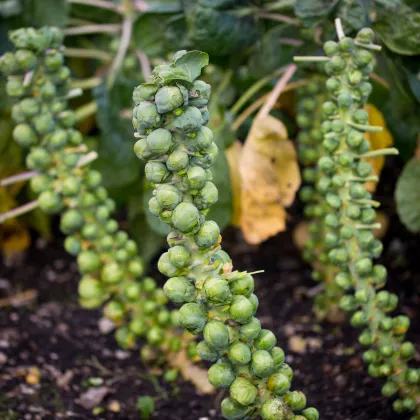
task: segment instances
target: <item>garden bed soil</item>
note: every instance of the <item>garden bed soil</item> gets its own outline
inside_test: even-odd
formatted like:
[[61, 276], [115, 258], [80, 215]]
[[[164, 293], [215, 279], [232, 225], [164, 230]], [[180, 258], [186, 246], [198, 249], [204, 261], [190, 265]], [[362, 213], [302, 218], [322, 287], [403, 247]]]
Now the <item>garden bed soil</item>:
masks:
[[[0, 267], [0, 298], [31, 289], [37, 291], [37, 297], [27, 293], [18, 303], [18, 307], [7, 306], [0, 309], [0, 419], [140, 419], [135, 400], [140, 396], [149, 395], [155, 397], [156, 410], [152, 418], [167, 420], [202, 420], [221, 419], [219, 405], [226, 392], [217, 393], [213, 396], [199, 395], [191, 384], [179, 380], [171, 386], [158, 379], [142, 364], [137, 351], [125, 351], [118, 348], [111, 333], [106, 334], [99, 332], [100, 310], [83, 310], [77, 304], [77, 284], [79, 277], [74, 259], [64, 252], [61, 237], [50, 242], [37, 238], [20, 263], [12, 267]], [[224, 234], [224, 247], [231, 255], [237, 269], [253, 271], [263, 269], [264, 273], [256, 275], [256, 292], [260, 300], [259, 314], [264, 327], [272, 329], [287, 354], [287, 361], [294, 369], [293, 387], [304, 391], [308, 399], [308, 404], [319, 408], [322, 420], [404, 420], [410, 416], [399, 416], [393, 412], [391, 400], [382, 397], [380, 391], [382, 381], [369, 377], [361, 360], [362, 347], [357, 344], [358, 332], [344, 323], [317, 322], [312, 311], [313, 300], [306, 293], [317, 285], [310, 279], [310, 267], [303, 263], [293, 243], [291, 229], [257, 247], [245, 245], [238, 231], [231, 229]], [[420, 270], [418, 262], [419, 240], [404, 229], [394, 214], [384, 241], [384, 252], [381, 259], [390, 270], [388, 288], [399, 295], [400, 309], [414, 320], [419, 320], [420, 286]], [[414, 321], [408, 337], [420, 348], [420, 323]], [[389, 191], [384, 191], [385, 209], [392, 213], [392, 201], [387, 204], [385, 198], [390, 196]], [[152, 269], [151, 273], [163, 283], [164, 279]], [[96, 406], [97, 418], [92, 413], [92, 405]], [[291, 227], [298, 222], [292, 217]]]

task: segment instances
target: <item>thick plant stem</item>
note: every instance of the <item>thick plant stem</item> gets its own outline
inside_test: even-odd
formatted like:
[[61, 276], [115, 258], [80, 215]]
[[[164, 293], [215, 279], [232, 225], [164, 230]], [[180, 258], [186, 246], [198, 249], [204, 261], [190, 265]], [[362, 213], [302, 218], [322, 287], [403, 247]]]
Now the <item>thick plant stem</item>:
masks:
[[23, 173], [22, 173], [5, 178], [1, 180], [0, 181], [0, 187], [2, 187], [10, 185], [21, 182], [26, 181], [34, 177], [37, 173], [37, 171], [28, 171]]
[[39, 206], [38, 200], [33, 200], [33, 201], [14, 209], [4, 213], [0, 213], [0, 223], [4, 223], [7, 220], [18, 217], [19, 216], [27, 213], [35, 209]]
[[339, 20], [336, 24], [340, 42], [329, 41], [324, 45], [327, 61], [324, 69], [330, 78], [325, 82], [332, 99], [323, 104], [324, 121], [321, 126], [324, 152], [317, 165], [322, 174], [322, 191], [328, 211], [324, 218], [325, 232], [325, 242], [328, 252], [328, 260], [322, 263], [331, 264], [336, 270], [335, 283], [347, 293], [340, 300], [340, 308], [353, 314], [351, 320], [352, 326], [364, 328], [359, 337], [360, 344], [368, 348], [362, 355], [371, 376], [384, 378], [386, 382], [382, 389], [383, 396], [399, 395], [392, 405], [398, 413], [406, 411], [413, 413], [413, 420], [420, 420], [420, 371], [409, 366], [408, 361], [414, 357], [415, 349], [412, 343], [404, 340], [410, 322], [407, 316], [400, 315], [392, 317], [387, 314], [397, 309], [398, 296], [381, 289], [385, 285], [387, 274], [386, 268], [372, 261], [382, 253], [382, 243], [374, 237], [372, 230], [377, 227], [375, 209], [380, 203], [372, 199], [364, 184], [372, 173], [372, 166], [362, 158], [395, 153], [395, 149], [369, 152], [370, 144], [364, 137], [364, 133], [378, 130], [370, 126], [367, 112], [363, 108], [372, 89], [369, 78], [374, 66], [373, 32], [369, 29], [362, 29], [355, 40], [345, 37]]
[[[221, 247], [220, 229], [214, 221], [206, 220], [206, 215], [218, 198], [218, 191], [212, 180], [211, 168], [217, 160], [218, 149], [213, 140], [213, 133], [206, 125], [208, 121], [207, 105], [210, 97], [210, 86], [198, 79], [197, 69], [188, 80], [178, 80], [167, 70], [169, 66], [160, 66], [153, 71], [154, 80], [135, 89], [133, 95], [136, 105], [133, 111], [133, 124], [141, 138], [133, 147], [137, 156], [147, 161], [145, 168], [146, 177], [155, 187], [149, 206], [150, 212], [172, 228], [167, 238], [170, 249], [159, 258], [158, 268], [168, 279], [164, 287], [165, 294], [173, 303], [182, 305], [179, 312], [181, 325], [189, 332], [196, 335], [203, 333], [204, 338], [197, 346], [197, 355], [214, 364], [209, 370], [209, 380], [215, 387], [229, 389], [230, 396], [222, 401], [222, 415], [227, 419], [253, 419], [261, 417], [266, 420], [297, 418], [309, 420], [318, 420], [318, 411], [313, 408], [305, 409], [306, 398], [302, 392], [290, 390], [293, 370], [286, 364], [283, 350], [276, 346], [277, 341], [271, 330], [263, 329], [256, 315], [259, 300], [254, 293], [254, 280], [251, 273], [234, 271], [230, 257]], [[177, 52], [171, 68], [176, 76], [177, 65], [189, 67], [198, 55], [202, 63], [206, 61], [204, 53], [194, 52]], [[295, 72], [292, 64], [287, 73], [288, 78]], [[288, 83], [284, 78], [282, 84]]]

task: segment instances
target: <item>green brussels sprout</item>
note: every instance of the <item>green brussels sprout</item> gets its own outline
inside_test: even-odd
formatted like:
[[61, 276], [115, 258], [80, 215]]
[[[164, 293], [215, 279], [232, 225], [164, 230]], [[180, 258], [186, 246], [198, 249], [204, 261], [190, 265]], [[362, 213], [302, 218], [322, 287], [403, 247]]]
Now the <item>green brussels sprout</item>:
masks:
[[76, 256], [80, 253], [82, 249], [82, 245], [81, 241], [77, 238], [75, 237], [69, 236], [65, 239], [64, 246], [65, 250], [70, 254], [74, 256]]
[[217, 244], [220, 233], [220, 229], [217, 223], [213, 221], [205, 221], [201, 226], [195, 236], [195, 241], [199, 248], [203, 249], [212, 247]]
[[[8, 78], [6, 85], [6, 92], [8, 96], [13, 97], [22, 97], [25, 93], [25, 88], [23, 84], [23, 81], [21, 77], [16, 77], [12, 78]], [[201, 113], [200, 116], [201, 118]]]
[[191, 189], [195, 189], [197, 190], [202, 188], [205, 184], [207, 180], [206, 173], [204, 169], [199, 166], [194, 166], [190, 168], [189, 168], [186, 175], [188, 182], [188, 184]]
[[221, 359], [216, 364], [212, 365], [208, 371], [208, 378], [210, 383], [215, 387], [219, 389], [224, 389], [229, 388], [235, 379], [235, 374], [230, 363], [225, 360]]
[[261, 332], [261, 324], [257, 317], [252, 317], [250, 321], [247, 323], [241, 326], [239, 330], [240, 337], [244, 340], [253, 340], [259, 336]]
[[136, 155], [139, 159], [146, 159], [151, 158], [152, 154], [147, 145], [147, 141], [146, 138], [142, 138], [136, 142], [133, 149]]
[[232, 398], [240, 404], [245, 405], [249, 405], [253, 404], [256, 398], [257, 394], [257, 388], [249, 381], [245, 378], [241, 377], [237, 377], [231, 385], [229, 390], [231, 398]]
[[189, 161], [189, 157], [187, 153], [182, 150], [176, 150], [169, 154], [167, 161], [166, 160], [166, 165], [169, 170], [173, 172], [178, 172], [185, 169], [188, 165]]
[[207, 321], [207, 317], [205, 312], [203, 306], [197, 303], [186, 303], [180, 308], [179, 313], [180, 319], [180, 324], [188, 331], [193, 334], [197, 334], [201, 333], [204, 329], [205, 325]]
[[260, 335], [255, 339], [254, 344], [255, 348], [261, 350], [265, 350], [270, 351], [276, 345], [277, 341], [276, 337], [275, 336], [271, 331], [266, 329], [262, 329]]
[[184, 102], [183, 95], [178, 87], [174, 86], [164, 86], [158, 90], [155, 96], [155, 102], [158, 112], [162, 114], [170, 112], [182, 106]]
[[11, 74], [17, 71], [19, 68], [15, 55], [13, 53], [7, 52], [1, 57], [0, 58], [0, 71], [6, 75], [6, 76]]
[[306, 405], [306, 398], [304, 394], [300, 391], [294, 391], [287, 393], [284, 397], [284, 401], [288, 404], [293, 411], [300, 411], [304, 409]]
[[186, 133], [190, 133], [195, 132], [201, 127], [201, 114], [198, 108], [191, 106], [187, 106], [184, 112], [180, 115], [175, 117], [171, 123], [167, 126], [171, 129], [177, 129], [182, 132]]
[[198, 192], [198, 194], [194, 197], [193, 201], [197, 208], [201, 210], [206, 209], [210, 207], [217, 202], [218, 198], [218, 190], [216, 186], [211, 182], [207, 181], [204, 185]]
[[79, 178], [80, 177], [72, 176], [66, 176], [68, 177], [64, 178], [61, 184], [62, 190], [61, 188], [61, 193], [65, 196], [72, 197], [70, 196], [75, 196], [80, 192], [81, 186], [81, 182]]
[[151, 161], [146, 163], [145, 170], [145, 174], [148, 181], [154, 184], [161, 183], [168, 177], [170, 173], [168, 171], [165, 164], [159, 162]]
[[148, 204], [149, 210], [153, 215], [158, 217], [161, 213], [163, 209], [162, 208], [156, 198], [157, 197], [153, 197], [149, 200]]
[[65, 212], [62, 216], [60, 222], [60, 228], [63, 233], [67, 235], [79, 231], [82, 227], [84, 223], [84, 217], [82, 213], [74, 209], [70, 209]]
[[38, 200], [39, 206], [41, 210], [48, 214], [52, 214], [57, 213], [62, 209], [63, 203], [60, 196], [54, 191], [50, 190], [46, 190], [40, 194]]
[[141, 296], [141, 293], [142, 289], [140, 284], [138, 283], [131, 282], [123, 286], [124, 287], [123, 292], [125, 297], [129, 300], [135, 301], [136, 300]]
[[61, 149], [67, 144], [68, 140], [68, 135], [66, 130], [62, 129], [58, 129], [51, 133], [48, 137], [48, 143], [47, 143], [49, 148], [55, 150]]
[[143, 83], [135, 88], [133, 92], [133, 101], [137, 104], [143, 101], [149, 101], [153, 100], [155, 95], [159, 88], [160, 87], [156, 84], [152, 83]]
[[122, 268], [120, 267], [118, 263], [112, 261], [105, 264], [101, 271], [101, 280], [109, 284], [119, 283], [123, 278], [124, 276], [124, 272]]
[[224, 304], [230, 300], [232, 295], [231, 294], [227, 280], [222, 277], [211, 277], [205, 281], [204, 286], [204, 290], [207, 300], [213, 304], [217, 305]]
[[189, 150], [196, 151], [200, 151], [205, 150], [212, 144], [213, 138], [213, 133], [208, 127], [202, 126], [197, 132], [191, 133], [190, 138], [187, 137], [184, 141]]
[[208, 103], [210, 98], [211, 92], [211, 85], [208, 84], [201, 80], [197, 80], [193, 82], [193, 87], [189, 93], [189, 104], [198, 108], [205, 107]]
[[168, 277], [172, 277], [175, 276], [181, 272], [181, 270], [177, 267], [171, 263], [168, 252], [164, 252], [159, 259], [158, 264], [158, 269], [160, 272]]
[[229, 397], [223, 400], [221, 404], [221, 409], [223, 418], [229, 420], [238, 420], [246, 418], [248, 411], [247, 407], [242, 406], [234, 400]]
[[249, 274], [247, 273], [243, 273], [245, 274], [242, 274], [238, 277], [230, 281], [229, 285], [232, 293], [236, 295], [244, 295], [248, 297], [253, 293], [254, 289], [254, 281], [253, 277]]
[[168, 152], [172, 145], [172, 137], [171, 132], [167, 130], [162, 128], [157, 128], [159, 129], [154, 130], [148, 135], [146, 140], [148, 149], [150, 152], [158, 156], [164, 154]]
[[134, 333], [127, 327], [121, 327], [116, 330], [115, 334], [115, 338], [118, 344], [124, 349], [131, 349], [135, 347], [136, 343], [136, 337]]
[[254, 375], [262, 378], [269, 376], [272, 372], [274, 368], [274, 361], [269, 352], [265, 350], [258, 350], [252, 353], [252, 357], [251, 370]]
[[271, 375], [270, 375], [268, 379], [267, 384], [268, 389], [272, 391], [275, 395], [280, 396], [284, 395], [285, 393], [289, 391], [291, 384], [291, 382], [288, 377], [287, 377], [281, 373], [277, 372]]
[[219, 150], [217, 146], [213, 141], [210, 146], [205, 150], [202, 152], [203, 156], [195, 156], [192, 158], [190, 163], [193, 165], [201, 166], [205, 169], [207, 169], [214, 165], [218, 156], [219, 152]]
[[137, 119], [138, 123], [138, 127], [146, 129], [153, 129], [159, 127], [161, 121], [161, 117], [159, 113], [155, 104], [150, 102], [139, 102], [141, 103], [137, 106], [135, 118]]
[[251, 360], [251, 352], [250, 347], [245, 344], [241, 342], [237, 341], [237, 342], [232, 344], [229, 348], [228, 353], [228, 357], [231, 363], [235, 365], [247, 365]]
[[169, 249], [168, 254], [169, 254], [169, 258], [172, 264], [179, 268], [184, 268], [190, 265], [191, 259], [191, 255], [187, 248], [181, 245], [177, 245]]
[[152, 327], [147, 333], [146, 335], [147, 341], [151, 344], [155, 346], [159, 344], [163, 341], [164, 337], [164, 332], [161, 328], [157, 327]]
[[195, 288], [193, 284], [185, 277], [172, 277], [165, 282], [164, 289], [165, 294], [173, 303], [180, 304], [193, 301], [195, 296]]
[[203, 332], [204, 333], [204, 337], [209, 346], [217, 350], [221, 350], [227, 346], [229, 342], [229, 333], [227, 328], [222, 321], [209, 321], [206, 325]]
[[43, 136], [48, 134], [54, 131], [56, 125], [54, 120], [52, 116], [50, 115], [45, 114], [43, 115], [37, 115], [33, 120], [35, 128], [38, 133]]
[[289, 365], [285, 363], [283, 363], [277, 370], [277, 372], [282, 374], [287, 377], [291, 382], [293, 378], [293, 371]]
[[172, 185], [164, 184], [156, 187], [156, 194], [155, 196], [157, 201], [162, 208], [173, 210], [181, 201], [182, 197], [181, 193], [178, 188]]
[[63, 54], [60, 52], [56, 51], [52, 51], [47, 53], [44, 59], [44, 64], [47, 70], [49, 71], [53, 71], [57, 70], [63, 65], [64, 59]]
[[279, 347], [274, 347], [271, 351], [270, 353], [273, 359], [274, 363], [274, 367], [275, 369], [284, 363], [285, 358], [285, 354], [283, 350]]
[[81, 298], [86, 299], [102, 299], [105, 295], [105, 291], [99, 280], [89, 276], [83, 276], [80, 281], [78, 287], [78, 292]]
[[38, 170], [42, 170], [46, 168], [50, 165], [52, 160], [50, 153], [46, 149], [39, 147], [33, 147], [28, 155], [26, 160], [27, 166], [33, 169]]
[[104, 316], [114, 322], [118, 324], [123, 320], [125, 313], [123, 305], [119, 302], [115, 301], [111, 301], [107, 303], [107, 304], [104, 308]]
[[83, 274], [87, 274], [96, 272], [100, 269], [101, 265], [101, 261], [100, 257], [96, 252], [87, 250], [82, 252], [78, 255], [77, 260], [79, 271]]
[[319, 418], [319, 413], [317, 409], [312, 407], [311, 407], [302, 411], [302, 415], [304, 416], [306, 420], [318, 420]]
[[264, 402], [265, 403], [261, 406], [261, 410], [260, 412], [262, 419], [267, 420], [284, 420], [288, 419], [289, 415], [289, 411], [287, 406], [283, 400], [276, 398], [271, 398]]
[[233, 320], [241, 324], [247, 324], [251, 319], [254, 314], [254, 309], [251, 301], [247, 298], [238, 294], [237, 296], [234, 296], [230, 309], [230, 315]]
[[200, 216], [199, 212], [197, 208], [194, 204], [186, 202], [180, 202], [173, 211], [171, 219], [172, 223], [175, 228], [183, 233], [187, 233], [191, 232], [197, 228], [200, 220]]
[[38, 139], [35, 132], [29, 124], [22, 123], [16, 126], [13, 131], [13, 137], [16, 142], [22, 147], [28, 148], [36, 144]]

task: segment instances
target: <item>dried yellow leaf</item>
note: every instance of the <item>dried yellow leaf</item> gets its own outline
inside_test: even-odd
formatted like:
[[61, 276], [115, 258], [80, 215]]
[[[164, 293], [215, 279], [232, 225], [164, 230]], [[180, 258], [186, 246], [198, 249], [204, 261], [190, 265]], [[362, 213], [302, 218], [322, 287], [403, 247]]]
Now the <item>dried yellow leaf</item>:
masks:
[[[365, 109], [369, 115], [369, 121], [370, 125], [383, 127], [382, 132], [371, 132], [365, 134], [365, 138], [370, 142], [371, 147], [371, 151], [389, 147], [393, 145], [393, 138], [390, 132], [386, 127], [386, 124], [382, 114], [373, 104], [366, 104]], [[385, 156], [381, 156], [379, 157], [365, 159], [372, 165], [373, 170], [371, 175], [377, 175], [379, 178], [385, 162]], [[376, 190], [377, 182], [367, 182], [366, 186], [369, 192], [373, 192]]]
[[239, 168], [241, 183], [241, 227], [246, 241], [252, 244], [258, 244], [281, 231], [285, 231], [287, 214], [284, 207], [291, 206], [301, 182], [300, 172], [295, 149], [292, 142], [288, 138], [288, 134], [284, 124], [279, 120], [269, 115], [255, 119], [248, 136], [240, 157]]

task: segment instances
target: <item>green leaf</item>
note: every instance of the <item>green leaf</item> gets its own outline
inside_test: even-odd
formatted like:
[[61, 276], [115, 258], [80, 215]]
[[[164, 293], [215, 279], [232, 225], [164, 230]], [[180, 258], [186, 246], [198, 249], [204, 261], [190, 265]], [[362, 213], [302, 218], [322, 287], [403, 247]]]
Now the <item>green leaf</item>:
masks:
[[358, 30], [365, 26], [370, 26], [369, 12], [371, 8], [370, 2], [362, 1], [346, 0], [340, 3], [340, 8], [338, 14], [342, 20], [344, 28], [347, 30], [353, 29], [354, 30]]
[[66, 0], [23, 0], [24, 19], [28, 25], [39, 27], [44, 26], [51, 26], [64, 27], [68, 24], [69, 12], [69, 2]]
[[147, 13], [175, 13], [182, 12], [182, 5], [180, 0], [148, 0], [147, 3], [148, 8], [147, 9]]
[[420, 54], [420, 12], [418, 12], [406, 5], [402, 4], [391, 16], [388, 10], [379, 15], [377, 21], [373, 27], [378, 34], [381, 40], [391, 51], [404, 55], [416, 55]]
[[99, 158], [95, 161], [94, 165], [102, 174], [105, 187], [113, 189], [122, 187], [132, 183], [138, 180], [140, 176], [140, 165], [138, 160], [133, 151], [134, 138], [132, 125], [130, 120], [121, 119], [120, 110], [131, 105], [132, 101], [131, 97], [133, 88], [136, 84], [129, 81], [118, 80], [110, 92], [103, 84], [94, 89], [93, 93], [98, 106], [97, 117], [97, 123], [101, 133], [98, 146], [98, 152]]
[[317, 23], [321, 21], [324, 17], [328, 15], [333, 8], [338, 2], [338, 0], [296, 0], [295, 7], [295, 14], [299, 17], [303, 19], [306, 26], [312, 26]]
[[405, 166], [397, 182], [395, 194], [398, 215], [405, 226], [412, 232], [420, 232], [420, 190], [419, 186], [420, 182], [420, 159], [413, 158]]

